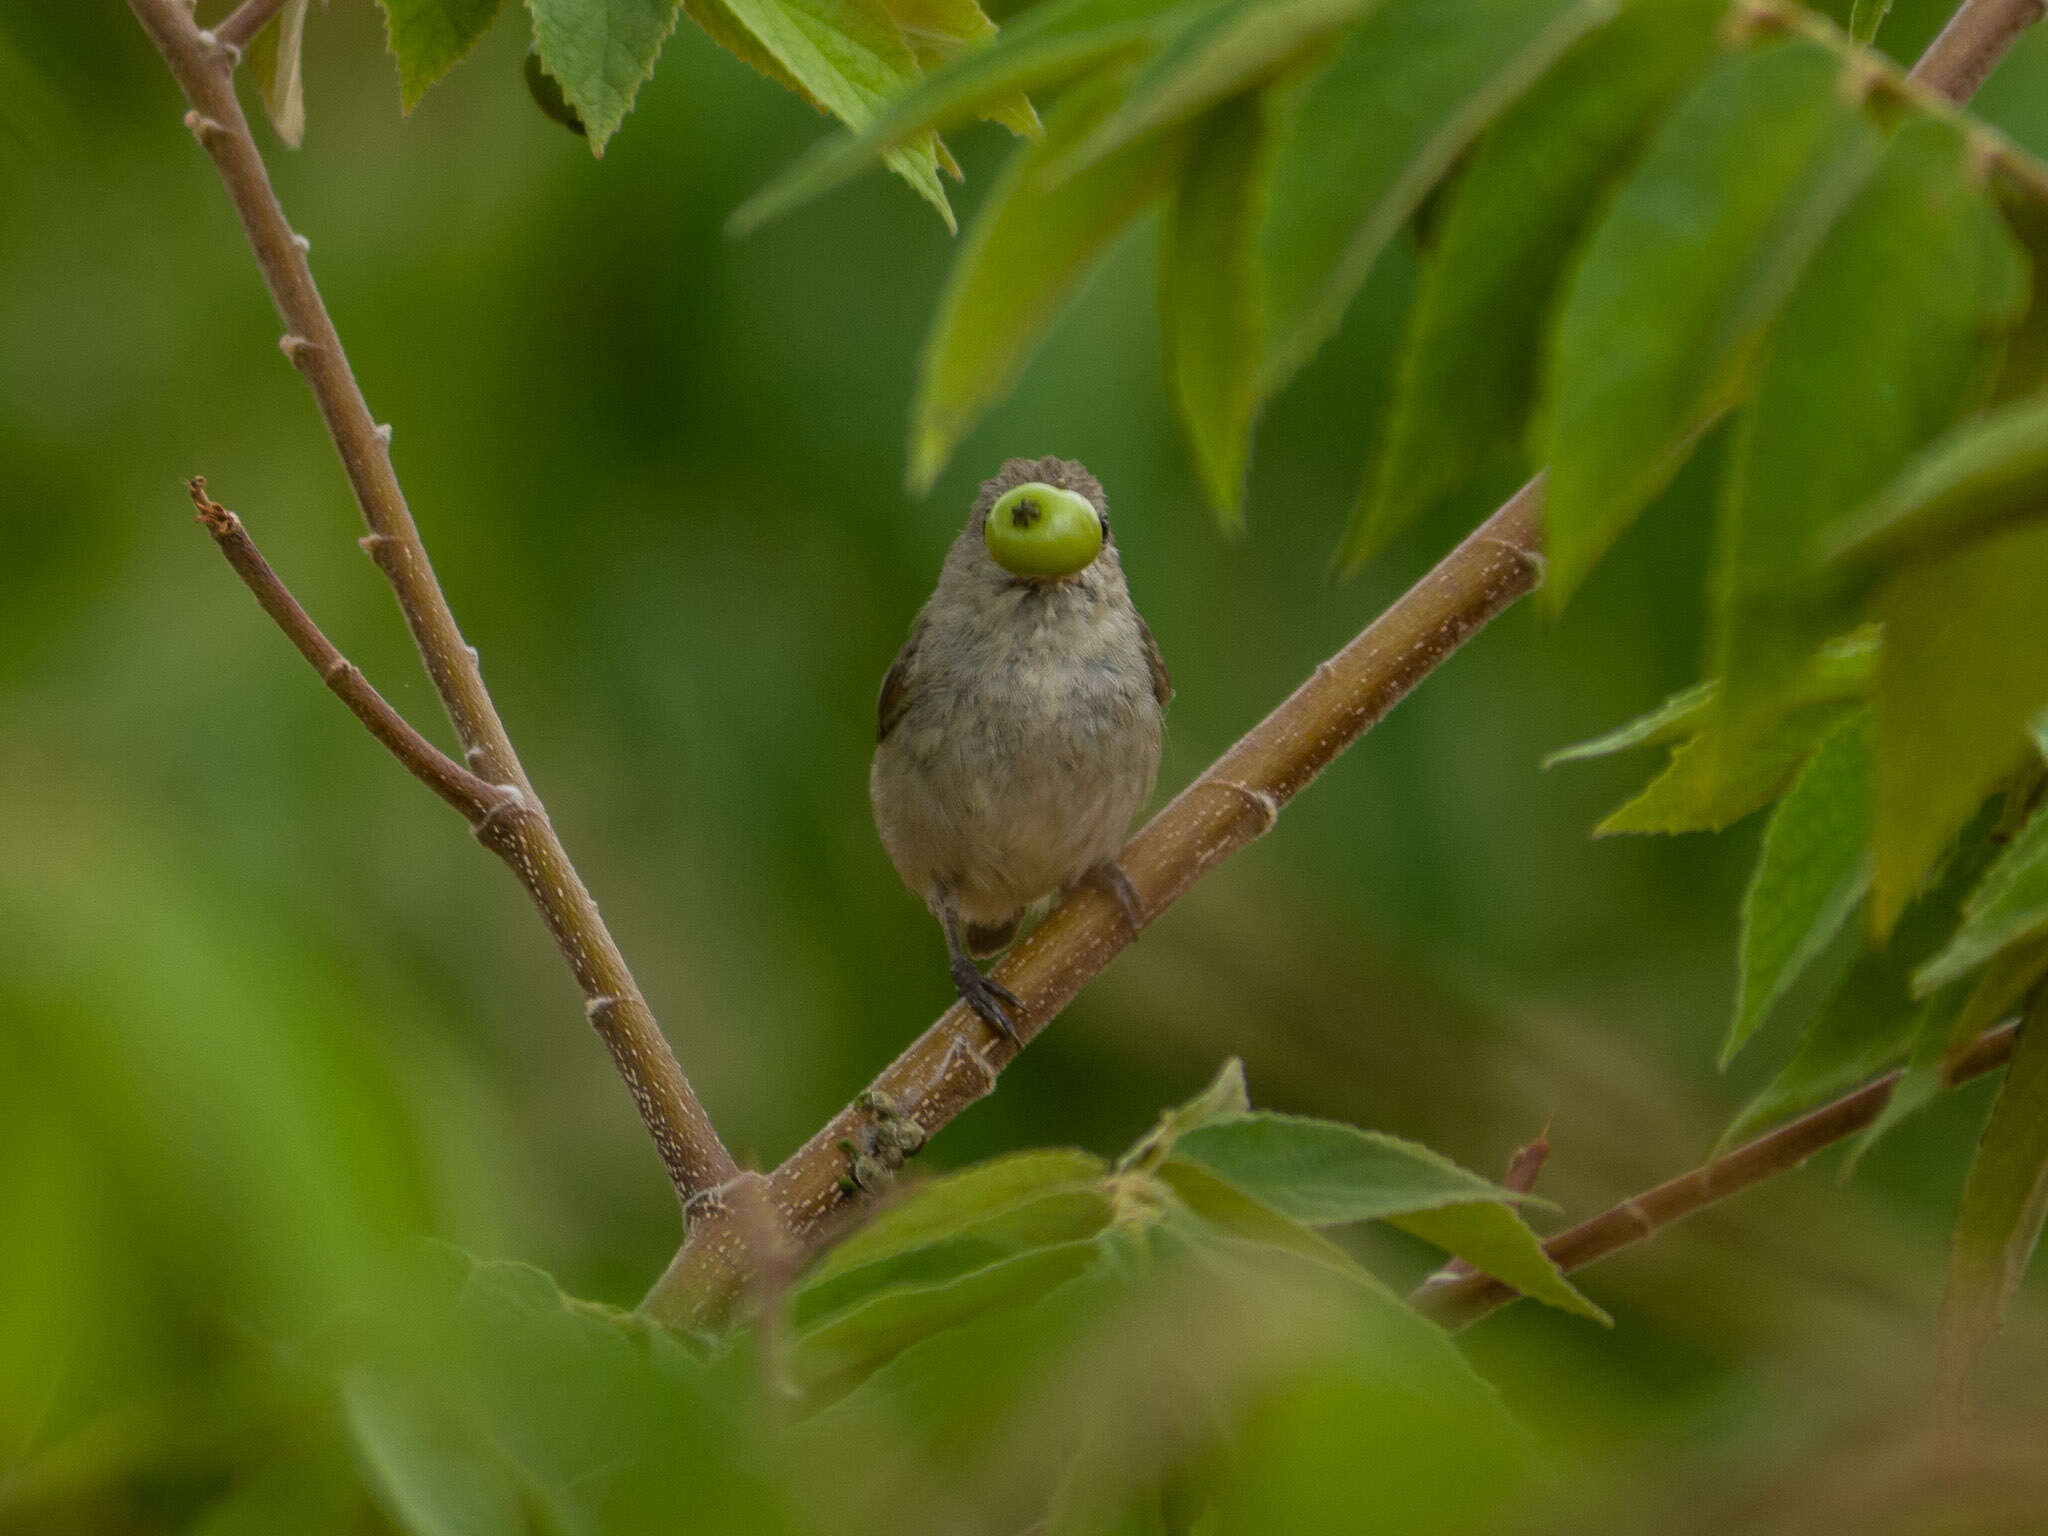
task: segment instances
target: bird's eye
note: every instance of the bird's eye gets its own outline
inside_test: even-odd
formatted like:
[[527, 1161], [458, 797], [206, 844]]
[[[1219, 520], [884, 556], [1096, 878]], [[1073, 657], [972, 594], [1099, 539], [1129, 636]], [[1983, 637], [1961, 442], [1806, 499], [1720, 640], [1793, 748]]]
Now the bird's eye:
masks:
[[985, 520], [984, 531], [988, 551], [1000, 566], [1016, 575], [1041, 579], [1063, 577], [1080, 571], [1095, 559], [1102, 547], [1107, 525], [1085, 496], [1037, 481], [1012, 488], [997, 501]]

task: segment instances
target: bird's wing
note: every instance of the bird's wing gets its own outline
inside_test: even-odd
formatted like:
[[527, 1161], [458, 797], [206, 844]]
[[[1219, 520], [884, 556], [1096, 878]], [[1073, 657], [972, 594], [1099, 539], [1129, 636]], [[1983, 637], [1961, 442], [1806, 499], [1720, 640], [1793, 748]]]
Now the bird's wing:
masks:
[[900, 720], [908, 705], [909, 674], [924, 628], [921, 615], [919, 621], [914, 623], [909, 636], [884, 677], [878, 699], [877, 742], [885, 741]]
[[1138, 619], [1138, 627], [1156, 700], [1163, 709], [1169, 701], [1173, 691], [1169, 673], [1159, 646], [1141, 615]]

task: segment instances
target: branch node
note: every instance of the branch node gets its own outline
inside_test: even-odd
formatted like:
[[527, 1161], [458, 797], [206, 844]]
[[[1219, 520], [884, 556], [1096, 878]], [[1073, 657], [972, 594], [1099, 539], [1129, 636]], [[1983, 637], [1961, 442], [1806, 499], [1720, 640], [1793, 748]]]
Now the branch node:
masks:
[[980, 1071], [982, 1085], [978, 1098], [993, 1093], [999, 1078], [998, 1070], [992, 1065], [973, 1041], [964, 1035], [954, 1034], [941, 1068], [942, 1075], [949, 1074], [955, 1062], [964, 1058]]
[[402, 554], [402, 547], [391, 536], [379, 533], [371, 533], [360, 537], [357, 541], [360, 549], [382, 568], [389, 569], [389, 562]]
[[391, 443], [393, 436], [393, 428], [390, 422], [376, 424], [375, 432], [380, 441], [387, 445]]
[[1251, 807], [1258, 817], [1260, 824], [1254, 836], [1261, 836], [1276, 823], [1281, 808], [1278, 800], [1272, 793], [1238, 781], [1217, 778], [1209, 781], [1215, 786], [1229, 792]]
[[345, 657], [338, 656], [322, 670], [322, 681], [332, 689], [342, 679], [359, 670]]
[[586, 998], [585, 1005], [586, 1016], [593, 1025], [601, 1024], [605, 1016], [622, 1004], [624, 1000], [619, 996], [608, 994], [597, 994]]
[[[518, 786], [510, 784], [494, 785], [499, 797], [472, 826], [473, 835], [480, 841], [488, 842], [490, 838], [499, 834], [506, 823], [528, 809], [528, 801]], [[598, 1015], [589, 1009], [599, 1004], [615, 1006], [622, 1000], [616, 997], [598, 997], [586, 1008], [594, 1022]]]
[[296, 367], [304, 367], [309, 359], [310, 354], [316, 353], [318, 349], [315, 343], [302, 336], [287, 332], [280, 337], [278, 344], [280, 349], [289, 361]]
[[1658, 1229], [1657, 1224], [1635, 1198], [1631, 1198], [1621, 1203], [1616, 1209], [1634, 1225], [1640, 1235], [1646, 1237], [1654, 1234]]
[[204, 147], [210, 148], [220, 139], [228, 136], [229, 132], [221, 123], [193, 109], [184, 114], [183, 122]]
[[302, 233], [294, 232], [291, 237], [294, 245], [303, 253], [309, 253], [311, 246], [310, 239]]

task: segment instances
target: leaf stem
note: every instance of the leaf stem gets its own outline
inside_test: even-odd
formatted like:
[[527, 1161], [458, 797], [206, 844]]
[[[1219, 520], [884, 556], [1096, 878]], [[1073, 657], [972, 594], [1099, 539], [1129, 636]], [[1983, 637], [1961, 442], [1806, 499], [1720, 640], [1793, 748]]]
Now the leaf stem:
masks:
[[[686, 1079], [521, 764], [441, 589], [392, 467], [388, 431], [374, 422], [310, 272], [306, 243], [294, 234], [278, 201], [233, 88], [234, 37], [203, 33], [182, 0], [129, 0], [191, 106], [185, 120], [221, 175], [286, 330], [279, 346], [308, 382], [370, 532], [361, 542], [388, 579], [434, 686], [456, 730], [467, 769], [520, 814], [488, 817], [478, 834], [506, 859], [532, 897], [585, 999], [587, 1015], [613, 1059], [685, 1205], [731, 1184], [739, 1172]], [[266, 606], [304, 651], [311, 623], [296, 606]], [[371, 726], [418, 773], [417, 733], [386, 740], [396, 715]], [[266, 17], [265, 0], [251, 0], [224, 23], [224, 31], [250, 31]], [[230, 533], [223, 552], [247, 555]], [[247, 581], [257, 566], [236, 565]]]
[[[1550, 1239], [1544, 1249], [1563, 1272], [1570, 1273], [1616, 1253], [1764, 1179], [1801, 1166], [1816, 1153], [1875, 1122], [1903, 1076], [1901, 1068], [1781, 1126], [1692, 1171], [1653, 1187]], [[1449, 1280], [1434, 1275], [1409, 1297], [1425, 1313], [1448, 1327], [1461, 1327], [1518, 1298], [1520, 1293], [1488, 1276], [1476, 1273]], [[2015, 1021], [1983, 1034], [1959, 1059], [1946, 1081], [1952, 1087], [2001, 1067], [2011, 1056], [2019, 1027]]]

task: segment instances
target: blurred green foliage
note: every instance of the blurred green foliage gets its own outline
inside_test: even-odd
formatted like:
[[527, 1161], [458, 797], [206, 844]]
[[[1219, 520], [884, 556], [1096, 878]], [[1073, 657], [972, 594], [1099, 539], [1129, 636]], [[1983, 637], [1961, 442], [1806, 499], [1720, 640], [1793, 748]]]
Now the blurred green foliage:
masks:
[[[1925, 1426], [1931, 1308], [1984, 1091], [1951, 1094], [1874, 1151], [1854, 1185], [1796, 1174], [1581, 1279], [1615, 1330], [1524, 1305], [1463, 1340], [1523, 1431], [1503, 1439], [1488, 1410], [1376, 1386], [1395, 1351], [1380, 1337], [1333, 1349], [1311, 1294], [1298, 1333], [1267, 1339], [1207, 1280], [1130, 1316], [1117, 1295], [969, 1329], [802, 1425], [780, 1423], [754, 1344], [705, 1367], [674, 1342], [557, 1291], [629, 1307], [674, 1247], [678, 1222], [658, 1167], [522, 897], [320, 690], [187, 524], [179, 477], [203, 470], [333, 637], [423, 727], [434, 707], [380, 580], [350, 549], [355, 515], [224, 201], [158, 61], [118, 9], [35, 6], [0, 15], [0, 926], [0, 1531], [378, 1530], [391, 1520], [577, 1529], [572, 1487], [624, 1466], [601, 1515], [615, 1529], [811, 1529], [820, 1492], [877, 1497], [860, 1524], [1017, 1517], [1050, 1452], [1027, 1428], [1117, 1423], [1093, 1442], [1113, 1457], [1180, 1428], [1149, 1413], [1231, 1373], [1234, 1347], [1298, 1351], [1284, 1389], [1243, 1399], [1228, 1529], [1843, 1530], [2007, 1527], [2048, 1500], [2037, 1459], [2048, 1340], [2036, 1303], [2008, 1325], [1977, 1457], [1937, 1512]], [[1491, 464], [1352, 586], [1326, 583], [1417, 282], [1412, 236], [1396, 237], [1318, 360], [1268, 406], [1241, 540], [1216, 534], [1175, 440], [1142, 241], [1122, 244], [922, 501], [897, 489], [918, 341], [952, 252], [928, 211], [879, 178], [736, 243], [722, 220], [817, 133], [811, 112], [684, 28], [601, 163], [532, 106], [513, 24], [401, 118], [375, 8], [349, 0], [308, 19], [306, 148], [271, 158], [453, 599], [531, 769], [701, 1094], [742, 1159], [774, 1163], [949, 1000], [930, 924], [889, 874], [864, 805], [873, 692], [981, 475], [1010, 452], [1078, 455], [1108, 484], [1128, 570], [1178, 680], [1164, 790], [1199, 770], [1509, 487], [1513, 466]], [[1724, 1080], [1711, 1072], [1735, 988], [1736, 899], [1757, 837], [1591, 844], [1585, 829], [1633, 780], [1625, 765], [1540, 777], [1537, 759], [1691, 679], [1705, 639], [1698, 577], [1723, 436], [1716, 436], [1553, 626], [1512, 612], [1133, 949], [922, 1161], [943, 1168], [1021, 1146], [1123, 1147], [1236, 1053], [1267, 1105], [1383, 1129], [1489, 1170], [1548, 1120], [1557, 1149], [1541, 1189], [1575, 1216], [1692, 1163], [1778, 1064], [1756, 1045]], [[2039, 153], [2048, 147], [2048, 34], [2024, 40], [1977, 106]], [[1079, 1528], [1157, 1530], [1174, 1512], [1119, 1507], [1129, 1469], [1079, 1462], [1066, 1512]], [[1381, 1227], [1345, 1239], [1396, 1280], [1423, 1274], [1435, 1252]], [[1899, 0], [1879, 41], [1910, 59], [1942, 8]], [[961, 136], [970, 200], [992, 183], [1007, 134]], [[423, 1234], [486, 1260], [419, 1258]]]

